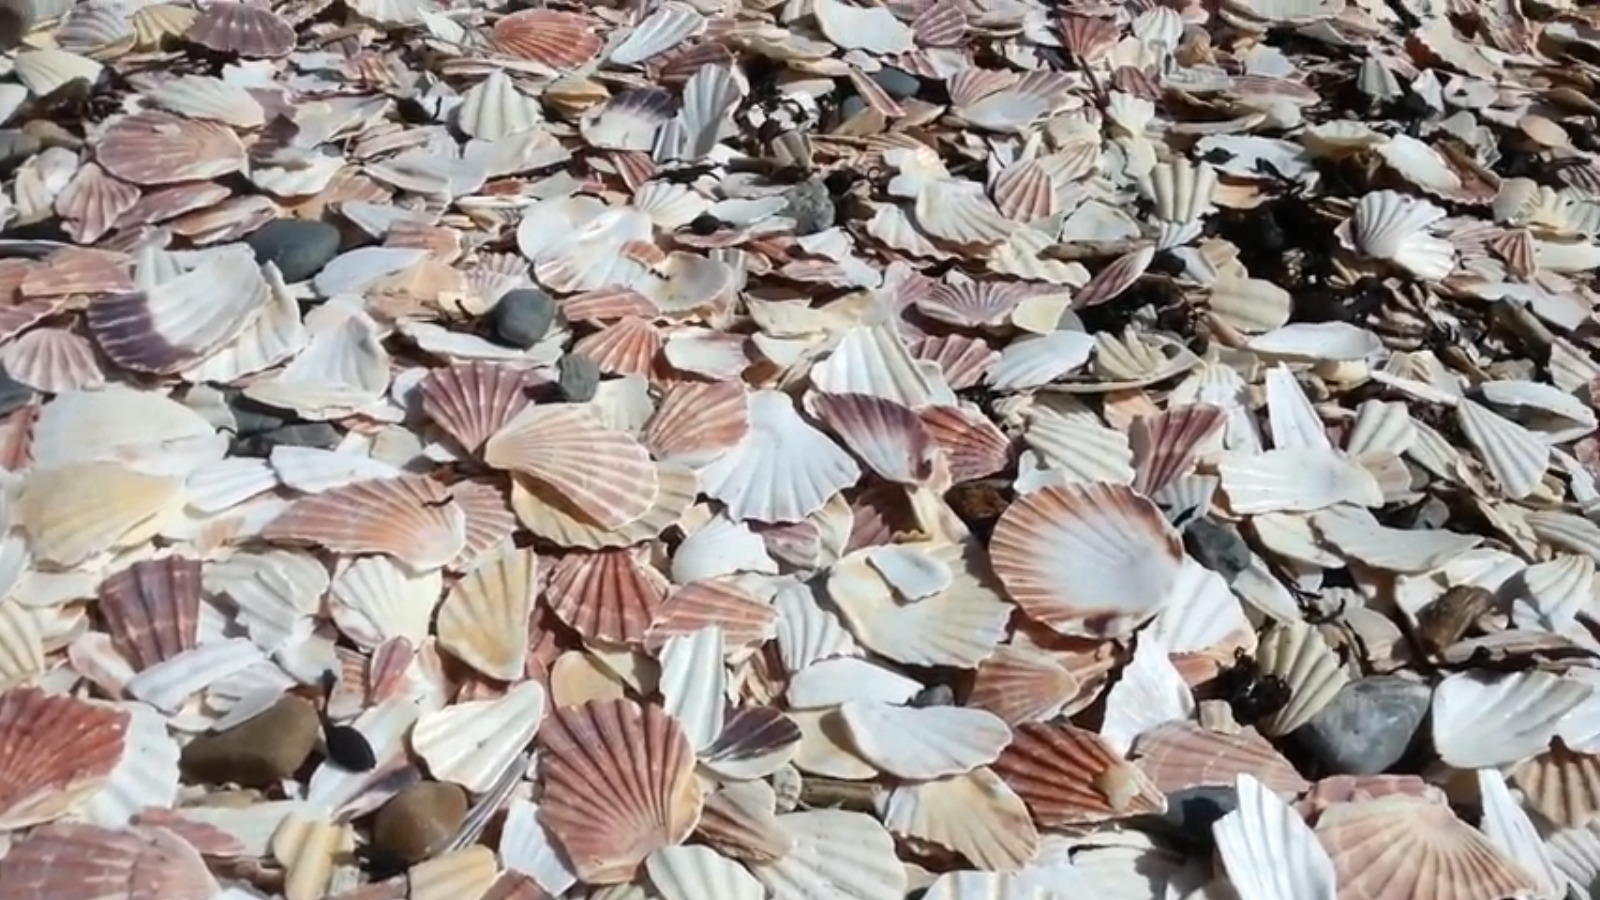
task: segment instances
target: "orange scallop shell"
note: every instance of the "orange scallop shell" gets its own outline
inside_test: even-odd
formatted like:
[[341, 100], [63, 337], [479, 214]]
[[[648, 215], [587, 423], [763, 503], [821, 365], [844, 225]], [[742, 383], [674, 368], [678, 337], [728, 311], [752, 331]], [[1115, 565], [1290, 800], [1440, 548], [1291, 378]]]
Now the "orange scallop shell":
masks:
[[345, 554], [385, 553], [419, 570], [441, 567], [455, 558], [465, 544], [465, 516], [446, 487], [421, 476], [404, 476], [393, 478], [365, 480], [296, 500], [264, 528], [264, 539], [315, 544]]
[[474, 361], [461, 363], [431, 371], [420, 384], [422, 409], [431, 419], [470, 453], [476, 453], [489, 438], [532, 401], [528, 391], [539, 382], [528, 369], [520, 369], [507, 365]]
[[[91, 703], [68, 697], [47, 694], [37, 688], [22, 687], [0, 694], [0, 832], [50, 821], [70, 812], [99, 788], [122, 759], [131, 717], [127, 712], [108, 705]], [[0, 884], [11, 884], [8, 879], [0, 879]]]
[[1238, 774], [1251, 774], [1276, 793], [1286, 796], [1298, 795], [1310, 787], [1309, 782], [1264, 738], [1252, 730], [1231, 734], [1210, 731], [1195, 722], [1169, 722], [1142, 734], [1132, 750], [1138, 765], [1164, 791], [1171, 792], [1204, 785], [1232, 787]]
[[1166, 811], [1166, 797], [1142, 771], [1115, 753], [1097, 734], [1068, 724], [1028, 724], [1016, 727], [1013, 742], [992, 765], [995, 772], [1024, 800], [1040, 827], [1053, 827], [1100, 822]]
[[150, 826], [107, 828], [86, 824], [54, 824], [35, 829], [13, 845], [0, 863], [0, 883], [6, 900], [209, 900], [221, 890], [198, 851], [171, 830]]
[[632, 549], [569, 553], [555, 563], [546, 590], [547, 601], [552, 611], [586, 640], [614, 644], [641, 645], [667, 594], [670, 583]]
[[593, 22], [587, 17], [571, 13], [540, 9], [518, 11], [501, 19], [493, 26], [492, 41], [495, 47], [503, 53], [559, 69], [578, 67], [592, 58], [603, 47], [603, 41], [595, 32]]

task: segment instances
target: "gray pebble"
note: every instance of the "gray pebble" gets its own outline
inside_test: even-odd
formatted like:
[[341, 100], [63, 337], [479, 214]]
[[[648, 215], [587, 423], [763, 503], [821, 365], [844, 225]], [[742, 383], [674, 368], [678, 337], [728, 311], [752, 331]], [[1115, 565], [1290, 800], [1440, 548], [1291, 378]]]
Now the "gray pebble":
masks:
[[275, 264], [286, 283], [296, 283], [312, 278], [338, 253], [341, 237], [338, 228], [325, 222], [293, 219], [280, 219], [270, 222], [247, 237], [245, 241], [253, 250], [258, 261], [264, 264], [270, 262]]
[[1211, 846], [1212, 827], [1216, 821], [1237, 808], [1238, 800], [1234, 787], [1219, 785], [1202, 785], [1176, 791], [1168, 795], [1168, 808], [1161, 818], [1169, 837], [1195, 847], [1207, 848]]
[[527, 288], [508, 291], [498, 302], [491, 313], [494, 336], [501, 343], [521, 349], [528, 349], [534, 346], [544, 337], [554, 320], [557, 306], [549, 295], [537, 288]]
[[2, 129], [0, 133], [0, 170], [9, 171], [39, 152], [43, 147], [42, 141], [34, 135], [18, 129]]
[[587, 356], [577, 353], [570, 353], [563, 357], [558, 366], [558, 389], [562, 398], [568, 402], [577, 403], [584, 403], [593, 399], [597, 392], [601, 374], [595, 362]]
[[814, 177], [790, 187], [784, 195], [788, 205], [784, 214], [796, 220], [796, 234], [806, 235], [824, 231], [835, 224], [835, 208], [826, 186]]
[[4, 369], [0, 367], [0, 416], [6, 416], [30, 402], [34, 396], [34, 391], [30, 388], [11, 377]]
[[889, 95], [897, 99], [906, 99], [914, 97], [918, 94], [921, 88], [921, 83], [919, 79], [901, 70], [889, 67], [884, 67], [870, 75], [871, 79]]
[[1183, 543], [1191, 555], [1205, 567], [1220, 574], [1226, 582], [1231, 584], [1240, 572], [1249, 567], [1252, 555], [1247, 544], [1234, 526], [1208, 518], [1199, 518], [1190, 523], [1183, 533]]
[[1395, 676], [1374, 676], [1350, 682], [1314, 717], [1291, 735], [1292, 740], [1313, 756], [1324, 773], [1362, 775], [1384, 773], [1405, 755], [1430, 708], [1432, 690], [1428, 685]]
[[840, 103], [838, 113], [838, 123], [842, 124], [850, 121], [867, 109], [867, 102], [857, 94], [850, 94]]
[[326, 422], [286, 424], [285, 425], [245, 437], [235, 443], [236, 455], [264, 457], [269, 455], [274, 447], [281, 446], [305, 447], [319, 449], [334, 449], [343, 438], [338, 429]]

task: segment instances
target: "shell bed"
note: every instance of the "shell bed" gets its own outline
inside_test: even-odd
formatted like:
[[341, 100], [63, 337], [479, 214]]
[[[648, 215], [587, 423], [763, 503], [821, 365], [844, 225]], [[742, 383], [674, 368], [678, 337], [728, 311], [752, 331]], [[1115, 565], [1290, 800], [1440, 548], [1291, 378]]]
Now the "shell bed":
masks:
[[1571, 0], [516, 0], [0, 0], [0, 900], [1593, 900], [1600, 897], [1600, 293], [1600, 9]]

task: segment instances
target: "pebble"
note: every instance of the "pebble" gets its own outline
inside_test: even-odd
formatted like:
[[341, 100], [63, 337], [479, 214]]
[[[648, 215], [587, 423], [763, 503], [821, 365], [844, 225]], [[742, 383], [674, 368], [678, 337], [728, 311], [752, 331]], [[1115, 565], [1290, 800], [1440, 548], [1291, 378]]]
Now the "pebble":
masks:
[[1396, 676], [1373, 676], [1350, 682], [1314, 717], [1291, 735], [1292, 741], [1302, 747], [1316, 760], [1322, 774], [1377, 774], [1385, 772], [1406, 754], [1431, 705], [1431, 689], [1428, 685]]
[[826, 230], [834, 225], [836, 212], [834, 204], [825, 184], [817, 179], [811, 178], [791, 186], [784, 195], [788, 205], [784, 214], [796, 221], [796, 233], [800, 235], [814, 234]]
[[264, 457], [270, 455], [272, 448], [279, 446], [291, 446], [321, 449], [332, 449], [340, 443], [342, 436], [337, 428], [326, 422], [288, 424], [242, 438], [235, 445], [235, 454], [242, 456]]
[[0, 170], [8, 171], [20, 165], [42, 149], [42, 142], [34, 135], [24, 131], [15, 129], [0, 130]]
[[0, 51], [9, 51], [19, 46], [32, 29], [36, 20], [35, 3], [30, 0], [0, 0]]
[[408, 866], [429, 858], [460, 829], [468, 810], [468, 799], [464, 790], [455, 784], [436, 782], [418, 782], [400, 792], [381, 807], [374, 820], [373, 841], [376, 847], [391, 858]]
[[1235, 527], [1209, 518], [1200, 518], [1191, 522], [1184, 531], [1183, 540], [1186, 549], [1205, 567], [1220, 574], [1227, 583], [1231, 584], [1241, 571], [1249, 567], [1251, 560], [1249, 547]]
[[1171, 838], [1198, 850], [1208, 850], [1212, 845], [1212, 827], [1215, 822], [1237, 808], [1238, 798], [1234, 787], [1221, 785], [1200, 785], [1169, 793], [1167, 809], [1161, 817], [1162, 831]]
[[545, 335], [555, 318], [556, 306], [552, 298], [542, 290], [535, 288], [511, 290], [503, 295], [492, 311], [492, 326], [495, 339], [506, 345], [522, 349], [533, 348]]
[[180, 760], [182, 771], [193, 781], [214, 784], [236, 784], [247, 787], [269, 787], [294, 774], [315, 748], [320, 724], [315, 708], [307, 699], [287, 695], [262, 714], [224, 732], [200, 735], [183, 748]]
[[232, 391], [227, 399], [228, 407], [233, 417], [235, 433], [242, 438], [261, 434], [284, 426], [288, 421], [285, 417], [252, 401], [239, 391]]
[[279, 219], [268, 223], [244, 239], [261, 263], [275, 263], [285, 283], [296, 283], [312, 278], [338, 253], [341, 237], [336, 227], [325, 222], [293, 219]]
[[908, 99], [917, 96], [921, 89], [921, 83], [919, 79], [901, 70], [890, 67], [884, 67], [870, 75], [871, 79], [888, 94], [895, 99]]
[[570, 353], [562, 358], [558, 366], [558, 378], [557, 387], [561, 397], [567, 402], [578, 403], [586, 403], [593, 399], [597, 392], [600, 379], [600, 373], [597, 365], [591, 358], [579, 353]]
[[30, 388], [11, 377], [4, 369], [0, 367], [0, 417], [6, 416], [30, 402], [34, 396], [34, 391]]

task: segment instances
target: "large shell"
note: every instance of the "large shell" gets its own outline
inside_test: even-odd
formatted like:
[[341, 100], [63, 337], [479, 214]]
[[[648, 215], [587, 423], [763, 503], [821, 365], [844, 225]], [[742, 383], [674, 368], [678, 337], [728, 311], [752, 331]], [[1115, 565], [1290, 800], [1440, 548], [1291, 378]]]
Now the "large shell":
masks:
[[530, 405], [485, 442], [482, 453], [487, 464], [526, 476], [555, 490], [576, 512], [603, 528], [615, 530], [641, 518], [654, 504], [659, 488], [655, 465], [644, 447], [627, 434], [606, 427], [582, 405]]
[[522, 674], [529, 646], [529, 627], [537, 585], [536, 580], [537, 558], [531, 550], [519, 550], [507, 547], [479, 563], [452, 588], [439, 609], [436, 626], [439, 642], [442, 647], [484, 675], [500, 680], [511, 681]]
[[397, 478], [362, 481], [295, 501], [262, 531], [266, 539], [318, 544], [340, 553], [385, 553], [419, 570], [442, 567], [457, 556], [465, 544], [465, 517], [445, 487], [424, 477], [405, 476]]
[[0, 863], [0, 876], [9, 900], [103, 900], [211, 900], [221, 890], [201, 856], [186, 840], [165, 828], [142, 826], [107, 828], [84, 824], [52, 824], [35, 830], [12, 846]]
[[423, 411], [469, 452], [476, 453], [488, 439], [530, 403], [528, 391], [538, 383], [531, 371], [507, 365], [473, 361], [431, 371], [420, 386]]
[[604, 884], [630, 880], [647, 857], [656, 850], [682, 842], [692, 832], [700, 816], [702, 800], [694, 772], [694, 754], [683, 731], [659, 706], [639, 706], [627, 700], [596, 701], [555, 711], [541, 734], [540, 767], [545, 786], [539, 819], [550, 829], [584, 882]]
[[1153, 504], [1120, 485], [1049, 486], [1017, 500], [1002, 514], [991, 541], [992, 562], [1009, 595], [1030, 617], [1064, 634], [1088, 636], [1123, 636], [1157, 612], [1176, 581], [1183, 554], [1179, 538]]
[[1395, 796], [1332, 806], [1319, 817], [1315, 831], [1331, 857], [1343, 892], [1383, 900], [1465, 900], [1469, 898], [1514, 896], [1532, 888], [1525, 874], [1492, 845], [1486, 836], [1459, 820], [1448, 806], [1413, 797]]
[[218, 2], [208, 5], [190, 26], [186, 35], [188, 39], [218, 53], [261, 58], [278, 58], [286, 55], [294, 49], [296, 42], [295, 31], [285, 19], [265, 7], [243, 2]]
[[0, 693], [0, 832], [56, 819], [70, 812], [105, 783], [122, 756], [131, 719], [128, 713], [110, 706], [45, 694], [37, 688], [27, 687]]
[[1166, 810], [1166, 798], [1144, 772], [1115, 753], [1098, 735], [1071, 725], [1026, 724], [1018, 727], [1012, 744], [1000, 756], [992, 768], [1024, 799], [1040, 826], [1056, 827], [1106, 821], [1146, 814], [1158, 814]]
[[[244, 170], [247, 164], [246, 150], [232, 129], [219, 123], [186, 119], [161, 111], [145, 111], [117, 119], [101, 137], [96, 146], [97, 160], [109, 173], [124, 181], [139, 185], [161, 185], [209, 179]], [[242, 4], [218, 3], [210, 8], [237, 6]]]
[[668, 591], [668, 581], [634, 550], [622, 549], [587, 553], [575, 553], [562, 557], [552, 569], [547, 590], [551, 610], [586, 639], [614, 644], [641, 644]]
[[1249, 774], [1283, 796], [1295, 796], [1311, 786], [1270, 743], [1250, 729], [1233, 735], [1211, 731], [1194, 722], [1173, 722], [1153, 729], [1140, 737], [1132, 751], [1137, 763], [1163, 791], [1171, 793], [1199, 786], [1232, 786], [1237, 775]]

